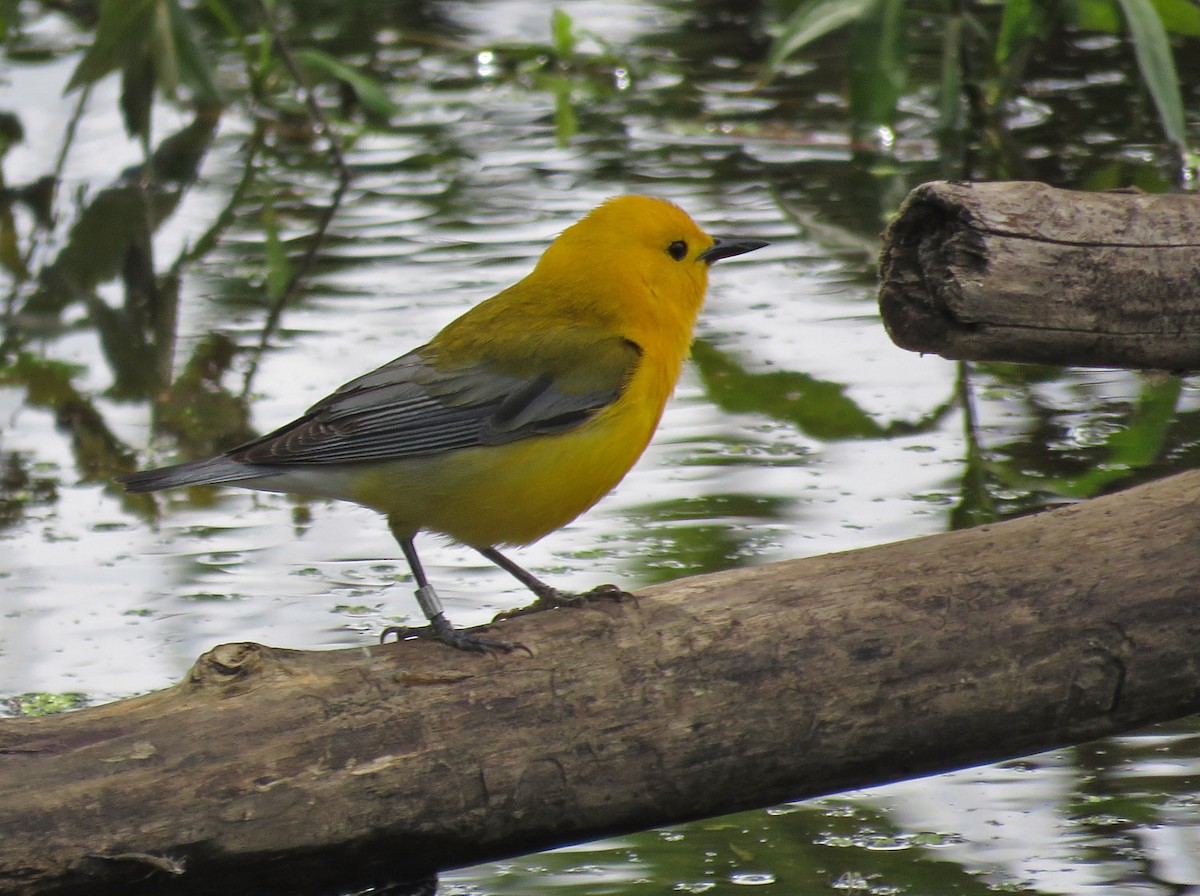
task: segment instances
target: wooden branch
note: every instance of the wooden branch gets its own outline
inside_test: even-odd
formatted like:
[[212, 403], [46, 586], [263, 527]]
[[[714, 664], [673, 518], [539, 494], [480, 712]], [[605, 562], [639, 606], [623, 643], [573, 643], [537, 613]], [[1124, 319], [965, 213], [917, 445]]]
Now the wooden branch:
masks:
[[948, 358], [1179, 370], [1200, 369], [1200, 199], [1193, 195], [1073, 192], [1027, 182], [973, 183], [934, 182], [913, 189], [886, 233], [881, 262], [880, 308], [886, 328], [897, 345], [915, 351], [936, 353]]
[[527, 644], [533, 655], [474, 656], [422, 641], [316, 653], [228, 643], [203, 656], [183, 682], [168, 690], [71, 714], [0, 722], [0, 894], [101, 893], [214, 892], [233, 881], [240, 890], [302, 894], [352, 889], [562, 844], [1037, 751], [1200, 711], [1200, 472], [1190, 472], [1111, 496], [1004, 523], [850, 552], [698, 577], [647, 590], [636, 600], [545, 612], [496, 624], [503, 636]]

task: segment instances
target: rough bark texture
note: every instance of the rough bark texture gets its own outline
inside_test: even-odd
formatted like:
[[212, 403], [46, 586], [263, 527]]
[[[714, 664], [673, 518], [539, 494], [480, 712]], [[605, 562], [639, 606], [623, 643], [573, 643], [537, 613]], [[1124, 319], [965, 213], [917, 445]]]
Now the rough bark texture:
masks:
[[891, 338], [902, 347], [954, 359], [1015, 361], [1092, 366], [1116, 366], [1183, 370], [1200, 369], [1200, 199], [1192, 195], [1074, 192], [1026, 182], [974, 183], [933, 182], [912, 191], [887, 232], [881, 262], [880, 308]]
[[59, 893], [218, 892], [231, 881], [254, 892], [319, 893], [349, 889], [622, 831], [726, 812], [1049, 748], [1200, 710], [1200, 476], [1200, 471], [1019, 520], [866, 549], [689, 579], [645, 591], [637, 600], [546, 612], [499, 623], [494, 629], [528, 646], [532, 655], [474, 656], [422, 641], [313, 653], [233, 643], [212, 649], [173, 689], [69, 714], [0, 722], [0, 893]]

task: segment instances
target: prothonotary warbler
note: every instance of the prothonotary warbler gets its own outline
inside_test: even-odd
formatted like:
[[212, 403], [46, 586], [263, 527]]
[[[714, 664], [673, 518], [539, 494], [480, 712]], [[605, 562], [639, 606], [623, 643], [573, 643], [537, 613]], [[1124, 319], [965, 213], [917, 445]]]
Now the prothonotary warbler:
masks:
[[528, 276], [455, 319], [428, 343], [342, 386], [291, 423], [217, 457], [122, 476], [128, 491], [142, 492], [207, 483], [354, 501], [384, 513], [414, 575], [417, 597], [433, 635], [462, 650], [510, 650], [514, 645], [453, 628], [418, 559], [413, 539], [421, 530], [440, 533], [473, 548], [530, 588], [543, 606], [580, 599], [559, 593], [499, 553], [497, 546], [528, 545], [571, 521], [616, 486], [648, 445], [688, 353], [712, 262], [763, 247], [765, 240], [709, 236], [673, 203], [641, 196], [623, 196], [606, 201], [555, 239]]

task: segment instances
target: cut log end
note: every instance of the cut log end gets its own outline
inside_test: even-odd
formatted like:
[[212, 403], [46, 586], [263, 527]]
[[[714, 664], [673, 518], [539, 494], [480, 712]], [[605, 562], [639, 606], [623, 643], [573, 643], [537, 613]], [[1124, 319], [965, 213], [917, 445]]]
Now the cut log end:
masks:
[[934, 183], [919, 186], [910, 194], [887, 231], [881, 257], [880, 313], [895, 344], [913, 351], [938, 354], [954, 360], [1007, 361], [1105, 367], [1155, 368], [1176, 371], [1200, 369], [1200, 202], [1192, 196], [1073, 192], [1035, 183]]
[[952, 349], [950, 335], [955, 329], [971, 326], [956, 320], [953, 311], [955, 295], [960, 291], [955, 279], [975, 272], [980, 275], [986, 268], [986, 258], [976, 225], [971, 221], [969, 207], [947, 195], [938, 184], [925, 184], [911, 193], [887, 233], [880, 263], [882, 281], [879, 298], [884, 323], [891, 338], [899, 346], [913, 351], [940, 353]]
[[480, 656], [422, 640], [311, 653], [244, 643], [221, 645], [200, 658], [181, 686], [64, 715], [0, 721], [0, 894], [220, 892], [223, 885], [302, 894], [355, 889], [570, 842], [759, 806], [1035, 751], [1200, 710], [1200, 557], [1193, 548], [1200, 536], [1200, 471], [1107, 497], [976, 529], [758, 568], [728, 571], [647, 589], [637, 600], [550, 611], [499, 622], [497, 634], [540, 647], [536, 655]]

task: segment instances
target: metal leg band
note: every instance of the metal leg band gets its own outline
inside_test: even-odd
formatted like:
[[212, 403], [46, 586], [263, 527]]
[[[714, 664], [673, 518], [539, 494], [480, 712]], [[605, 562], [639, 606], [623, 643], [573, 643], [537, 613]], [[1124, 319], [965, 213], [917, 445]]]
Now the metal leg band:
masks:
[[443, 606], [440, 599], [432, 585], [426, 585], [416, 589], [415, 594], [418, 603], [426, 617], [431, 621], [437, 616], [442, 615], [443, 611]]

